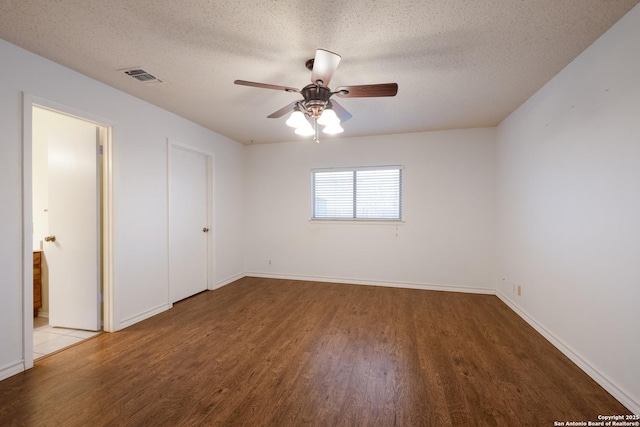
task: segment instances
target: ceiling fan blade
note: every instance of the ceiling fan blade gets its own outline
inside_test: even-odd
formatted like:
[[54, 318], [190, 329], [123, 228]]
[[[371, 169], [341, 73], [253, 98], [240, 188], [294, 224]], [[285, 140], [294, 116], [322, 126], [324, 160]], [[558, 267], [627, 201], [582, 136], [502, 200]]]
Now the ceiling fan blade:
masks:
[[280, 109], [266, 117], [271, 118], [277, 118], [281, 117], [289, 112], [292, 112], [296, 104], [301, 101], [295, 101]]
[[397, 83], [386, 83], [384, 84], [363, 85], [345, 86], [338, 87], [335, 91], [337, 96], [345, 98], [366, 97], [380, 97], [393, 96], [397, 95], [398, 87]]
[[348, 120], [353, 117], [350, 113], [334, 100], [332, 100], [331, 103], [334, 111], [342, 123]]
[[314, 60], [311, 81], [314, 83], [321, 79], [323, 86], [328, 87], [331, 79], [339, 64], [341, 59], [340, 55], [323, 49], [317, 49]]
[[284, 86], [276, 85], [261, 83], [254, 82], [242, 80], [235, 80], [233, 84], [255, 87], [269, 89], [279, 90], [283, 90], [289, 92], [300, 92], [299, 89]]

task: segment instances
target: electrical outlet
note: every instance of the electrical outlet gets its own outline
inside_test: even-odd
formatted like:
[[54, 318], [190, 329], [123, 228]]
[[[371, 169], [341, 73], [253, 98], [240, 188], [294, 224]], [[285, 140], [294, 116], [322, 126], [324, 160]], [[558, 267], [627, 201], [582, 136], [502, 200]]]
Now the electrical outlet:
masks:
[[512, 290], [515, 294], [516, 290], [516, 284], [514, 283], [512, 283]]
[[522, 290], [521, 286], [519, 284], [517, 287], [517, 292], [518, 296], [521, 296]]
[[268, 265], [271, 266], [272, 266], [272, 260], [268, 260]]

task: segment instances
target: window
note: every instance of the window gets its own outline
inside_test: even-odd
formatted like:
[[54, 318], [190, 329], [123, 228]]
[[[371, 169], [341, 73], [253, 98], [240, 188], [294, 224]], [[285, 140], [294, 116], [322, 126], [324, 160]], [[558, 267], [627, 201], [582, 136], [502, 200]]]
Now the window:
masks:
[[312, 219], [347, 220], [402, 220], [401, 212], [402, 166], [381, 166], [379, 167], [341, 168], [312, 170]]

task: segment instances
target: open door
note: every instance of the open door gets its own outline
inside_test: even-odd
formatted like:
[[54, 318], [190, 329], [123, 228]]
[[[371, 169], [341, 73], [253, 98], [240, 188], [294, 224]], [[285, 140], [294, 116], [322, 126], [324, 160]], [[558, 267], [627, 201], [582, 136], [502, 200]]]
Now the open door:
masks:
[[62, 120], [74, 120], [73, 126], [61, 126], [50, 130], [48, 134], [48, 201], [49, 235], [45, 237], [44, 250], [49, 268], [49, 324], [53, 326], [96, 331], [101, 329], [100, 320], [100, 185], [98, 164], [99, 154], [99, 128], [94, 124], [60, 114]]

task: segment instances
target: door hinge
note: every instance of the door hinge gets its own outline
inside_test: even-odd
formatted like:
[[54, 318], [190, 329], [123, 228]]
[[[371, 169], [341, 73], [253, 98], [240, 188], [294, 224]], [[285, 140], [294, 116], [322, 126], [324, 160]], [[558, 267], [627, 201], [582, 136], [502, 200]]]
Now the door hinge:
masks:
[[99, 155], [103, 155], [103, 147], [104, 146], [100, 145], [98, 147], [98, 153]]

